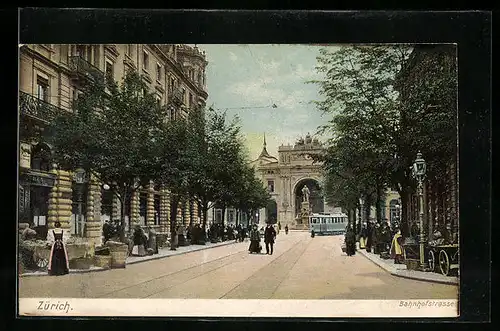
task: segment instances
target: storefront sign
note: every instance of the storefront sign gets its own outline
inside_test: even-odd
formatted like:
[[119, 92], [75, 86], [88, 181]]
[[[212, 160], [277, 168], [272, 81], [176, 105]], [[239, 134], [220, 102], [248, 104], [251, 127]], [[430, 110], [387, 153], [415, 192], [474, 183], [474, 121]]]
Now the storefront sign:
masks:
[[55, 176], [50, 174], [44, 174], [32, 172], [29, 173], [25, 175], [27, 176], [26, 180], [29, 184], [38, 186], [49, 187], [53, 187], [55, 184]]

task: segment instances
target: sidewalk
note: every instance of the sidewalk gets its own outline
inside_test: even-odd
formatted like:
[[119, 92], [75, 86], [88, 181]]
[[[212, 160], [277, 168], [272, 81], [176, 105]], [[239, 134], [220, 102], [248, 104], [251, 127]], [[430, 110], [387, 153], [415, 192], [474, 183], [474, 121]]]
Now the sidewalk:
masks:
[[[126, 263], [127, 265], [150, 261], [188, 253], [222, 246], [228, 245], [236, 243], [235, 240], [224, 241], [226, 242], [213, 243], [207, 242], [206, 245], [193, 245], [177, 247], [176, 251], [172, 251], [169, 247], [159, 249], [159, 253], [157, 254], [146, 256], [141, 257], [137, 256], [131, 256], [127, 257]], [[70, 269], [69, 272], [70, 274], [95, 272], [101, 271], [110, 270], [112, 269], [92, 266], [91, 268], [87, 269]], [[48, 276], [47, 271], [38, 271], [34, 272], [29, 272], [18, 275], [21, 277], [40, 276]]]
[[392, 275], [399, 277], [423, 281], [445, 284], [455, 285], [459, 285], [458, 277], [448, 276], [432, 272], [426, 272], [411, 270], [407, 270], [406, 265], [402, 264], [394, 264], [394, 259], [390, 259], [386, 260], [379, 257], [381, 256], [371, 253], [367, 253], [365, 249], [359, 249], [359, 243], [357, 252], [364, 256], [371, 261], [381, 268], [388, 272]]

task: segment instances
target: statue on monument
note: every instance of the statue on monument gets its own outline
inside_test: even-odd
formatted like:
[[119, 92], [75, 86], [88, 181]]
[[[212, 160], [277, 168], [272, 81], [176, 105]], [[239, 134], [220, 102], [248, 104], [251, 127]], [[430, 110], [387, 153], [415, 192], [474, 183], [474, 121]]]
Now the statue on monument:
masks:
[[303, 198], [303, 202], [309, 202], [310, 191], [309, 190], [307, 186], [308, 185], [304, 185], [303, 189], [302, 187]]

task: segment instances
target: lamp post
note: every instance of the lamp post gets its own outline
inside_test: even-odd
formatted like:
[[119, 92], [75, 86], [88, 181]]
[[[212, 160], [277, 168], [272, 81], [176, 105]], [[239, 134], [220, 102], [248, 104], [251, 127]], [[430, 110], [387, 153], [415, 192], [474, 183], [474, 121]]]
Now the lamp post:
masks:
[[422, 157], [422, 155], [419, 151], [413, 165], [412, 172], [413, 177], [417, 180], [418, 184], [419, 206], [419, 217], [420, 233], [419, 237], [420, 259], [420, 267], [423, 272], [426, 268], [425, 263], [425, 249], [424, 245], [425, 241], [425, 236], [424, 232], [423, 219], [424, 210], [423, 205], [423, 181], [425, 177], [426, 171], [426, 165], [425, 161]]
[[74, 172], [74, 180], [77, 185], [77, 195], [78, 213], [75, 222], [75, 227], [76, 233], [83, 236], [83, 224], [82, 220], [83, 216], [83, 212], [82, 208], [83, 202], [83, 187], [86, 182], [86, 171], [82, 167], [78, 167]]

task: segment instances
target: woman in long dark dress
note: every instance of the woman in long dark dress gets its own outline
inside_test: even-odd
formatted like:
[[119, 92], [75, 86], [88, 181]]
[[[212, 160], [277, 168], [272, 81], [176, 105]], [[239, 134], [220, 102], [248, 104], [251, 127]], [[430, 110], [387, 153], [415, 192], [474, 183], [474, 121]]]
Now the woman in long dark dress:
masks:
[[260, 253], [260, 233], [258, 229], [257, 225], [254, 224], [253, 228], [250, 235], [250, 241], [249, 252], [252, 253]]
[[66, 248], [63, 239], [63, 230], [61, 229], [61, 225], [58, 221], [54, 223], [55, 229], [52, 230], [54, 238], [54, 242], [52, 245], [51, 250], [48, 267], [48, 271], [49, 275], [64, 275], [69, 273], [69, 261]]

